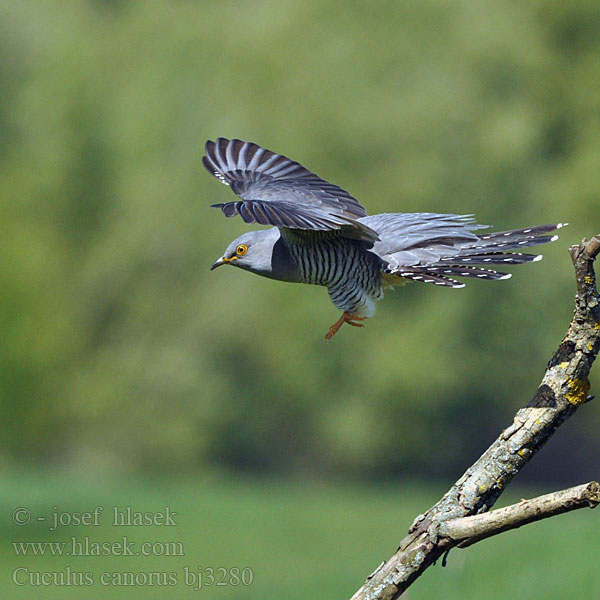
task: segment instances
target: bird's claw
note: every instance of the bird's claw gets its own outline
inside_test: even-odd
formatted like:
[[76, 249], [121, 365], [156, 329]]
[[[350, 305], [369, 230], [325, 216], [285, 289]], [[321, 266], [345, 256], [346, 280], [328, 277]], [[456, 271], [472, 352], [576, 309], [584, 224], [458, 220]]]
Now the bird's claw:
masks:
[[347, 323], [352, 326], [357, 327], [363, 327], [365, 325], [356, 321], [364, 321], [367, 317], [363, 317], [350, 314], [351, 313], [344, 312], [338, 321], [330, 327], [328, 332], [325, 336], [325, 340], [328, 341], [334, 336], [344, 323]]

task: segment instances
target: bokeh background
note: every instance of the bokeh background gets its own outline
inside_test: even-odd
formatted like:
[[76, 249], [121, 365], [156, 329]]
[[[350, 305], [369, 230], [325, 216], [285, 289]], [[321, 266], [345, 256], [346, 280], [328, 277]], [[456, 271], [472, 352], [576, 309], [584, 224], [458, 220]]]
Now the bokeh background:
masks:
[[[0, 212], [0, 467], [3, 478], [2, 555], [11, 597], [80, 598], [81, 588], [12, 584], [12, 569], [22, 565], [33, 571], [90, 570], [179, 571], [177, 587], [92, 585], [85, 597], [190, 597], [181, 575], [182, 565], [253, 568], [253, 585], [204, 589], [206, 597], [346, 597], [391, 552], [414, 516], [431, 505], [529, 401], [571, 318], [574, 288], [568, 246], [600, 231], [600, 6], [593, 0], [361, 2], [325, 0], [128, 2], [116, 0], [51, 3], [23, 0], [0, 2]], [[278, 283], [232, 269], [208, 270], [230, 241], [248, 228], [240, 219], [227, 220], [209, 204], [234, 198], [201, 165], [204, 141], [221, 136], [250, 140], [291, 157], [354, 194], [371, 213], [425, 211], [470, 214], [500, 229], [568, 221], [558, 241], [543, 249], [543, 262], [513, 268], [509, 282], [471, 282], [461, 291], [414, 284], [389, 292], [364, 330], [345, 328], [327, 345], [322, 336], [338, 315], [323, 288]], [[460, 598], [485, 586], [487, 597], [599, 598], [597, 515], [560, 517], [452, 554], [447, 570], [438, 568], [411, 589], [410, 598]], [[186, 558], [18, 557], [11, 543], [16, 540], [59, 540], [81, 535], [110, 540], [121, 535], [106, 523], [92, 531], [75, 527], [52, 532], [34, 519], [55, 510], [86, 511], [100, 504], [154, 512], [168, 505], [181, 515], [177, 531], [133, 529], [133, 537], [185, 540]], [[600, 412], [592, 402], [574, 417], [511, 486], [512, 499], [598, 478]], [[35, 517], [25, 528], [10, 523], [11, 510], [24, 504]]]

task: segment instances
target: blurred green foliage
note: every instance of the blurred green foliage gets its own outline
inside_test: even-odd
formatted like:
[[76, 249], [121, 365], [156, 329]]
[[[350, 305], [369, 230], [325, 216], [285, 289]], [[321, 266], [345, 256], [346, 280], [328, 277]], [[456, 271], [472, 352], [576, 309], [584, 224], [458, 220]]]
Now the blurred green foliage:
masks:
[[[53, 3], [24, 0], [0, 3], [0, 170], [2, 177], [0, 256], [0, 419], [3, 462], [48, 461], [96, 472], [188, 471], [217, 466], [255, 471], [361, 478], [428, 475], [453, 479], [532, 395], [546, 363], [565, 330], [572, 311], [573, 275], [566, 247], [600, 230], [600, 11], [595, 0], [507, 2], [480, 1], [336, 2], [332, 0], [123, 2], [119, 0]], [[226, 220], [208, 205], [233, 198], [200, 165], [204, 141], [221, 135], [251, 140], [296, 159], [357, 196], [370, 212], [419, 211], [470, 213], [500, 229], [569, 220], [542, 262], [517, 268], [508, 282], [472, 282], [462, 291], [413, 284], [389, 293], [363, 331], [346, 328], [327, 346], [322, 337], [337, 315], [324, 289], [278, 283], [229, 269], [207, 270], [231, 240], [247, 228], [240, 220]], [[598, 410], [594, 405], [559, 434], [555, 453], [535, 467], [540, 477], [588, 477], [584, 457], [598, 454]]]
[[[327, 599], [349, 598], [368, 574], [393, 553], [413, 518], [438, 499], [443, 489], [406, 483], [385, 486], [345, 485], [334, 487], [324, 484], [272, 481], [259, 478], [201, 476], [159, 477], [143, 481], [133, 478], [120, 482], [83, 475], [65, 477], [63, 473], [23, 471], [3, 478], [5, 492], [0, 499], [0, 513], [6, 516], [0, 528], [0, 555], [11, 600], [41, 598], [46, 600], [85, 599], [241, 598], [245, 600], [322, 598]], [[566, 597], [591, 600], [598, 597], [600, 578], [597, 567], [597, 515], [585, 509], [507, 532], [463, 550], [455, 549], [449, 554], [447, 567], [433, 566], [409, 589], [410, 600], [458, 600], [485, 595], [489, 600], [522, 599], [562, 600]], [[149, 556], [79, 556], [25, 555], [15, 556], [12, 543], [41, 542], [64, 543], [67, 550], [73, 547], [72, 537], [84, 547], [86, 535], [92, 543], [120, 543], [125, 535], [133, 552], [149, 541], [166, 554]], [[200, 591], [185, 583], [185, 566], [193, 573], [206, 573], [208, 568], [251, 568], [254, 578], [249, 586], [204, 586]], [[113, 527], [113, 506], [123, 512], [128, 505], [136, 512], [163, 512], [167, 504], [177, 526]], [[72, 573], [91, 573], [94, 583], [87, 586], [15, 586], [10, 580], [15, 569], [23, 569], [16, 576], [18, 582], [37, 581], [38, 573], [57, 573], [67, 579], [67, 564]], [[103, 507], [98, 526], [61, 527], [49, 532], [53, 512], [92, 512], [97, 505]], [[150, 581], [153, 573], [174, 573], [177, 585], [101, 585], [103, 572], [113, 581], [124, 581], [132, 572], [140, 582]], [[10, 514], [25, 501], [33, 517], [31, 525], [18, 527], [10, 522]], [[519, 496], [509, 491], [505, 503], [519, 502]], [[536, 494], [527, 490], [527, 498]]]

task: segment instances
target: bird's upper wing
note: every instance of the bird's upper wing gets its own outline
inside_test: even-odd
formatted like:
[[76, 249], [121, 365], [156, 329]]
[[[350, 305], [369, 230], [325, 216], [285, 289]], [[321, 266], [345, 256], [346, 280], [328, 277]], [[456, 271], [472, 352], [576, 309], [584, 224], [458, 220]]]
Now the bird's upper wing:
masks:
[[348, 237], [373, 241], [379, 240], [377, 234], [366, 224], [357, 220], [367, 214], [362, 205], [346, 191], [324, 180], [301, 165], [281, 155], [262, 148], [256, 144], [235, 139], [218, 138], [215, 142], [209, 140], [206, 145], [203, 163], [206, 169], [235, 192], [242, 200], [212, 205], [221, 208], [226, 216], [231, 217], [239, 214], [245, 222], [262, 224], [297, 230], [337, 231]]

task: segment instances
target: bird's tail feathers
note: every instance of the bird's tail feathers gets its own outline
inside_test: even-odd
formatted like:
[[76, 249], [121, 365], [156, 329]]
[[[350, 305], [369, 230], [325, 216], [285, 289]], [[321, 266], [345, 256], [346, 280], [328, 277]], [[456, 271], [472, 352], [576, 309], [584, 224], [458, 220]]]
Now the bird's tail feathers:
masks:
[[477, 240], [461, 247], [454, 248], [455, 253], [449, 256], [444, 256], [434, 263], [397, 267], [387, 272], [402, 278], [448, 287], [458, 288], [464, 287], [464, 283], [453, 278], [458, 277], [475, 278], [489, 280], [510, 279], [511, 274], [484, 268], [476, 265], [512, 265], [538, 261], [542, 259], [542, 255], [506, 251], [544, 244], [558, 239], [558, 235], [547, 235], [568, 224], [545, 225], [502, 232], [496, 232], [479, 236]]
[[448, 287], [461, 288], [466, 285], [453, 277], [463, 277], [490, 280], [507, 279], [511, 277], [511, 274], [496, 271], [479, 267], [459, 265], [440, 265], [436, 266], [425, 266], [410, 268], [403, 270], [399, 270], [394, 273], [397, 276], [406, 279]]
[[482, 253], [465, 254], [461, 254], [457, 256], [440, 259], [440, 264], [465, 265], [508, 265], [521, 264], [538, 261], [542, 259], [542, 255], [511, 252], [512, 253], [496, 252], [480, 252]]

